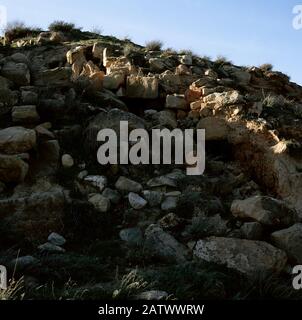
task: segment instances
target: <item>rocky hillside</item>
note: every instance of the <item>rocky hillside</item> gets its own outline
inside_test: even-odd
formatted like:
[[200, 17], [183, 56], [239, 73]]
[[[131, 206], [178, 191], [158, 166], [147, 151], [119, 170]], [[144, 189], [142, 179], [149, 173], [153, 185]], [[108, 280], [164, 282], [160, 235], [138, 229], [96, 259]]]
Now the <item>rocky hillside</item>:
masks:
[[[291, 288], [291, 269], [302, 262], [302, 88], [282, 73], [272, 71], [270, 66], [254, 67], [238, 67], [222, 59], [214, 61], [196, 56], [189, 52], [157, 51], [113, 38], [81, 32], [76, 39], [59, 32], [44, 32], [36, 37], [16, 40], [0, 48], [0, 261], [16, 279], [22, 278], [15, 294], [25, 293], [25, 298], [37, 299], [99, 299], [103, 298], [182, 299], [218, 298], [229, 299], [264, 298], [300, 298]], [[206, 129], [206, 170], [203, 176], [187, 177], [185, 166], [175, 165], [122, 165], [102, 166], [97, 163], [97, 132], [105, 128], [118, 129], [121, 120], [128, 120], [131, 128]]]

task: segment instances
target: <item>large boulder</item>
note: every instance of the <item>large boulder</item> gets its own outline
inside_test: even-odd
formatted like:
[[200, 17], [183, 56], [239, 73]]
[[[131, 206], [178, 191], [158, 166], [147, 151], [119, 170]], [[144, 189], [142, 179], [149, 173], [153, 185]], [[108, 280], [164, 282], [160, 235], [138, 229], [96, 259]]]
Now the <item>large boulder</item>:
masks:
[[279, 273], [285, 268], [287, 261], [286, 253], [265, 242], [227, 238], [210, 237], [204, 240], [198, 241], [193, 254], [198, 258], [204, 261], [221, 265], [226, 265], [228, 268], [236, 270], [248, 276], [252, 276], [256, 274], [265, 274], [270, 275], [275, 273]]
[[93, 46], [92, 51], [93, 57], [96, 59], [100, 59], [98, 60], [103, 61], [103, 55], [104, 47], [103, 45], [99, 43], [95, 43]]
[[13, 61], [15, 63], [23, 63], [27, 65], [29, 65], [30, 62], [27, 56], [19, 52], [18, 52], [16, 53], [15, 53], [9, 57], [8, 56], [8, 60]]
[[104, 75], [103, 84], [103, 85], [105, 89], [113, 90], [117, 90], [120, 86], [124, 84], [125, 80], [125, 74], [121, 72], [114, 72], [110, 74], [105, 76]]
[[159, 94], [158, 89], [158, 79], [154, 77], [145, 77], [135, 76], [131, 76], [127, 78], [126, 95], [129, 98], [151, 99], [157, 99]]
[[36, 146], [36, 133], [34, 130], [28, 129], [21, 127], [10, 127], [0, 131], [0, 152], [3, 152], [7, 154], [14, 154], [23, 153], [28, 151], [32, 149]]
[[168, 67], [166, 63], [166, 59], [162, 58], [150, 58], [149, 60], [150, 68], [151, 72], [160, 73], [167, 69]]
[[2, 68], [1, 73], [1, 75], [10, 80], [18, 86], [26, 86], [30, 84], [30, 72], [27, 65], [24, 63], [18, 63], [11, 61], [7, 61]]
[[128, 110], [126, 104], [121, 100], [120, 100], [118, 96], [109, 90], [103, 88], [103, 90], [94, 92], [94, 99], [96, 102], [104, 107], [106, 107], [112, 109], [117, 108], [125, 111]]
[[227, 65], [226, 64], [223, 68], [230, 76], [236, 80], [238, 84], [245, 86], [249, 84], [251, 80], [252, 77], [250, 73], [247, 71], [241, 68], [236, 67]]
[[206, 118], [201, 119], [197, 126], [197, 129], [204, 129], [205, 131], [205, 137], [207, 141], [228, 140], [229, 128], [226, 121], [223, 119], [216, 117], [208, 117]]
[[166, 100], [166, 108], [171, 109], [177, 109], [186, 110], [188, 106], [187, 102], [184, 95], [175, 94], [173, 95], [167, 95]]
[[72, 74], [71, 68], [65, 67], [59, 67], [53, 69], [43, 70], [35, 74], [34, 83], [35, 86], [43, 86], [62, 87], [67, 87], [71, 85], [71, 72]]
[[256, 221], [264, 225], [268, 226], [279, 225], [283, 225], [287, 226], [293, 223], [295, 218], [293, 211], [288, 208], [284, 202], [270, 197], [264, 196], [256, 196], [243, 200], [235, 200], [232, 204], [231, 211], [234, 216], [238, 218]]
[[86, 61], [85, 52], [85, 47], [83, 46], [79, 46], [69, 50], [66, 54], [66, 58], [68, 63], [72, 65], [73, 64], [77, 61], [81, 61], [82, 62], [82, 66]]
[[0, 181], [6, 183], [15, 182], [22, 182], [26, 176], [28, 172], [28, 164], [23, 161], [19, 156], [10, 155], [6, 155], [0, 154]]
[[13, 122], [18, 123], [35, 123], [39, 121], [41, 119], [40, 118], [37, 112], [36, 107], [35, 105], [27, 105], [25, 106], [15, 106], [12, 110], [12, 118]]
[[244, 102], [244, 98], [239, 92], [234, 90], [235, 91], [229, 91], [220, 93], [216, 92], [208, 95], [203, 98], [204, 103], [208, 104], [208, 105], [216, 108], [219, 107], [223, 107], [231, 105], [239, 104]]
[[292, 262], [296, 264], [302, 264], [302, 224], [298, 223], [287, 229], [278, 231], [273, 233], [271, 236], [273, 244], [277, 247], [285, 251]]

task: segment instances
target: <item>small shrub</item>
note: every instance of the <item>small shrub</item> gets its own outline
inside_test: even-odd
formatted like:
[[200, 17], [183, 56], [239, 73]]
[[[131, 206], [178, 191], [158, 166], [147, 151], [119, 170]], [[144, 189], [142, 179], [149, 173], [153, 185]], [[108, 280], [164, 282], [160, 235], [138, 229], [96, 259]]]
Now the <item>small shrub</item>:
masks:
[[184, 50], [180, 50], [179, 53], [178, 51], [179, 55], [187, 55], [196, 56], [192, 50], [186, 49], [182, 49]]
[[221, 55], [217, 56], [217, 57], [215, 61], [215, 63], [221, 65], [232, 64], [232, 62], [225, 57]]
[[134, 296], [142, 292], [147, 288], [149, 284], [140, 276], [139, 277], [138, 272], [137, 270], [133, 270], [128, 274], [124, 276], [123, 277], [120, 283], [120, 284], [119, 288], [114, 291], [113, 296], [114, 299], [126, 299]]
[[163, 53], [163, 55], [167, 56], [172, 55], [176, 55], [178, 54], [177, 51], [172, 48], [168, 47], [170, 48], [165, 49]]
[[149, 51], [161, 51], [161, 50], [163, 46], [163, 42], [159, 40], [152, 40], [154, 41], [150, 41], [146, 43], [146, 49]]
[[132, 40], [130, 36], [129, 35], [125, 35], [127, 36], [124, 36], [122, 40], [125, 42], [132, 42]]
[[94, 26], [93, 28], [92, 26], [91, 33], [93, 33], [97, 35], [101, 36], [103, 32], [103, 29], [100, 27]]
[[212, 264], [196, 261], [183, 264], [166, 267], [162, 269], [154, 271], [149, 271], [144, 277], [145, 281], [152, 283], [152, 289], [165, 291], [172, 295], [177, 299], [189, 300], [224, 299], [232, 297], [238, 290], [241, 287], [242, 279], [238, 273], [223, 266], [217, 266]]
[[59, 20], [51, 23], [48, 28], [50, 30], [48, 31], [58, 32], [69, 33], [82, 30], [80, 29], [82, 28], [77, 28], [74, 23], [64, 22], [66, 21], [59, 21]]
[[24, 280], [22, 277], [21, 279], [17, 281], [13, 280], [10, 282], [8, 288], [5, 290], [0, 290], [0, 301], [9, 300], [22, 300], [24, 296]]
[[237, 294], [233, 298], [233, 300], [256, 300], [254, 299], [263, 300], [267, 299], [272, 300], [292, 300], [301, 299], [301, 293], [294, 290], [290, 283], [289, 279], [284, 279], [279, 276], [275, 275], [271, 275], [269, 276], [261, 274], [256, 274], [249, 279]]
[[277, 95], [269, 94], [266, 96], [265, 96], [262, 102], [264, 107], [272, 108], [283, 107], [288, 107], [293, 105], [293, 102], [287, 99], [281, 95]]
[[266, 72], [274, 70], [273, 69], [273, 65], [269, 63], [265, 63], [267, 64], [264, 64], [258, 67], [263, 71]]
[[27, 37], [31, 36], [35, 36], [42, 31], [40, 30], [42, 29], [26, 26], [24, 22], [18, 21], [14, 21], [16, 22], [9, 23], [5, 29], [4, 30], [6, 40], [9, 42], [13, 41], [13, 40]]
[[206, 63], [207, 63], [211, 62], [212, 58], [212, 57], [205, 55], [201, 56], [200, 59]]

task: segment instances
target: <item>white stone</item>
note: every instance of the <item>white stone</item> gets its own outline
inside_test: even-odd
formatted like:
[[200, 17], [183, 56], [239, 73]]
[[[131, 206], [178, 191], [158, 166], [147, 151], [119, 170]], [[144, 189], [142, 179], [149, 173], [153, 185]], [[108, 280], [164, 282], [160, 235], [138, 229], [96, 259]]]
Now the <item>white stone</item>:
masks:
[[137, 194], [132, 192], [128, 195], [129, 202], [132, 208], [136, 209], [137, 210], [143, 209], [147, 204], [147, 201], [143, 198]]
[[100, 194], [95, 194], [89, 198], [89, 202], [93, 204], [96, 210], [102, 213], [105, 213], [109, 211], [110, 209], [110, 200]]
[[70, 168], [74, 166], [74, 161], [71, 155], [67, 154], [64, 154], [62, 157], [62, 164], [64, 168]]
[[187, 109], [187, 103], [184, 95], [175, 94], [173, 95], [167, 95], [166, 100], [166, 108], [174, 109], [178, 109], [185, 110]]
[[48, 242], [57, 246], [62, 246], [66, 243], [66, 239], [62, 236], [54, 232], [50, 234], [48, 238]]

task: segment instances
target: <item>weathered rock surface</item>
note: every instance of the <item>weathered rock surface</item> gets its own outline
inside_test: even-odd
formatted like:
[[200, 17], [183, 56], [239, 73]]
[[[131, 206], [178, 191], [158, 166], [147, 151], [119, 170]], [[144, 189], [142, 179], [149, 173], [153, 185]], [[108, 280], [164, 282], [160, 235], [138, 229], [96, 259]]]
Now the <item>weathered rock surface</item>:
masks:
[[205, 261], [227, 266], [229, 268], [234, 269], [247, 275], [251, 275], [259, 273], [269, 274], [274, 273], [280, 273], [285, 267], [287, 260], [286, 254], [282, 251], [264, 242], [256, 241], [227, 238], [216, 238], [214, 237], [198, 241], [193, 254], [198, 258]]
[[26, 152], [32, 149], [36, 146], [36, 134], [34, 130], [28, 129], [21, 127], [12, 127], [0, 130], [0, 151], [9, 154], [17, 154]]
[[1, 75], [6, 78], [10, 80], [19, 86], [26, 86], [30, 84], [31, 76], [30, 78], [30, 73], [28, 67], [25, 63], [18, 63], [11, 61], [6, 63], [5, 63], [1, 71]]
[[34, 123], [39, 122], [40, 118], [37, 112], [36, 108], [37, 107], [33, 105], [29, 105], [27, 106], [17, 106], [12, 109], [12, 118], [13, 122], [18, 123]]
[[180, 263], [186, 261], [188, 255], [188, 251], [186, 247], [180, 243], [168, 233], [164, 232], [158, 225], [152, 225], [146, 230], [145, 235], [146, 239], [145, 240], [145, 247], [153, 253], [157, 257], [167, 261]]
[[264, 225], [270, 226], [277, 225], [289, 225], [294, 222], [295, 217], [293, 211], [288, 208], [284, 202], [279, 200], [268, 197], [255, 196], [255, 197], [244, 200], [238, 200], [234, 201], [231, 208], [232, 214], [236, 217], [244, 219], [251, 219], [260, 223]]
[[[29, 255], [20, 259], [27, 288], [32, 281], [40, 286], [46, 283], [68, 282], [70, 278], [81, 283], [92, 283], [89, 289], [98, 291], [93, 296], [112, 296], [117, 286], [131, 280], [131, 285], [144, 285], [145, 274], [150, 284], [139, 297], [143, 299], [167, 299], [168, 293], [159, 291], [172, 285], [175, 278], [182, 286], [181, 290], [171, 290], [171, 296], [181, 300], [184, 291], [187, 299], [198, 299], [200, 295], [226, 297], [236, 287], [238, 292], [242, 290], [237, 283], [216, 279], [214, 286], [212, 273], [200, 267], [200, 260], [219, 265], [219, 273], [233, 277], [228, 267], [251, 278], [256, 274], [276, 276], [286, 267], [287, 256], [290, 264], [302, 263], [301, 252], [302, 186], [302, 130], [302, 87], [291, 82], [288, 76], [265, 67], [240, 67], [224, 61], [212, 61], [186, 51], [179, 53], [172, 50], [148, 50], [129, 41], [77, 30], [73, 32], [43, 32], [39, 35], [17, 40], [2, 48], [0, 56], [0, 264], [4, 265], [18, 256], [17, 248]], [[150, 134], [152, 129], [206, 129], [206, 170], [202, 176], [186, 176], [186, 165], [160, 165], [140, 166], [119, 164], [101, 165], [97, 163], [97, 152], [101, 144], [96, 137], [101, 129], [113, 129], [117, 134], [119, 147], [120, 121], [128, 121], [129, 130], [146, 129]], [[193, 282], [204, 284], [210, 290], [196, 290]], [[137, 273], [123, 274], [138, 265]], [[66, 241], [60, 234], [68, 239], [67, 253], [62, 247]], [[292, 279], [282, 272], [282, 279], [287, 277], [289, 287]], [[122, 280], [117, 282], [116, 265]], [[153, 279], [161, 282], [153, 289]], [[197, 261], [191, 261], [193, 251]], [[256, 284], [255, 292], [261, 291]]]
[[28, 172], [29, 167], [27, 163], [22, 160], [19, 156], [10, 155], [6, 155], [0, 154], [0, 181], [5, 182], [3, 183], [16, 182], [23, 182]]
[[154, 99], [158, 98], [158, 79], [151, 77], [128, 77], [127, 79], [126, 96], [129, 98], [152, 99]]
[[275, 232], [271, 235], [272, 241], [273, 244], [277, 247], [285, 251], [292, 262], [296, 264], [301, 264], [302, 262], [302, 224], [298, 223], [287, 229], [282, 230]]
[[132, 192], [130, 192], [128, 196], [129, 202], [132, 208], [133, 208], [137, 210], [143, 209], [147, 204], [147, 201], [143, 198], [137, 194]]
[[105, 213], [109, 211], [110, 209], [110, 200], [103, 196], [99, 194], [95, 194], [97, 195], [94, 195], [89, 198], [89, 202], [93, 204], [95, 208], [95, 209], [101, 213]]
[[117, 189], [122, 192], [136, 192], [138, 193], [142, 191], [143, 189], [142, 185], [136, 182], [125, 177], [120, 177], [116, 183], [115, 185], [116, 189]]

